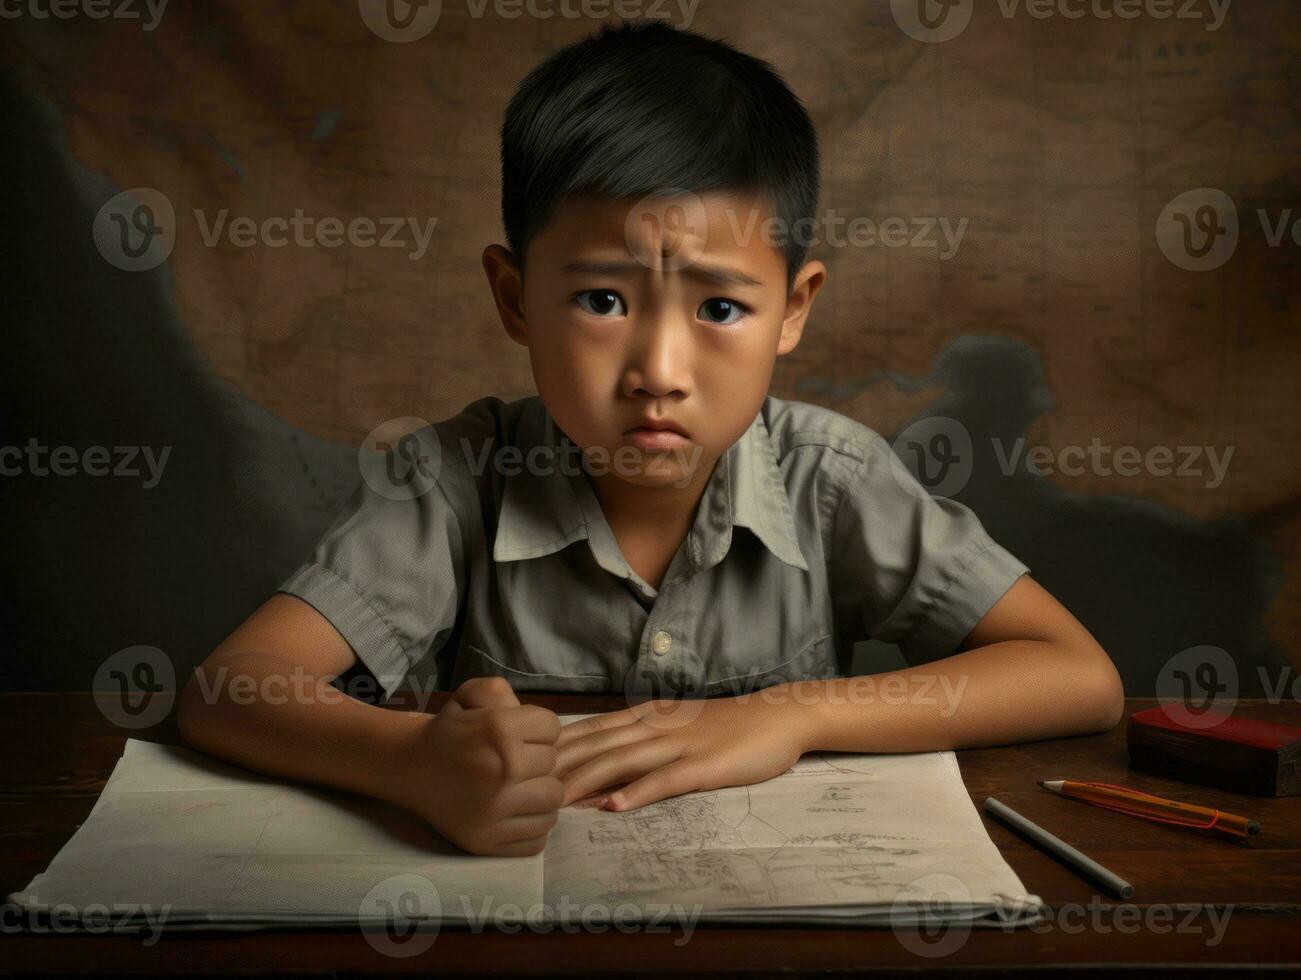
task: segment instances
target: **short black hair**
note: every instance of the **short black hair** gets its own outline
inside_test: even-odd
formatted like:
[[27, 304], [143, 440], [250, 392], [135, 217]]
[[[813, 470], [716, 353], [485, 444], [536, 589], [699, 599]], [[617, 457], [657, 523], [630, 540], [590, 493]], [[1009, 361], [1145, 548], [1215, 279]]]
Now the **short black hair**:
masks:
[[812, 221], [819, 195], [819, 159], [816, 132], [802, 104], [770, 64], [739, 51], [723, 41], [652, 20], [606, 24], [601, 30], [554, 53], [526, 76], [507, 107], [501, 133], [503, 223], [509, 246], [522, 266], [526, 247], [568, 197], [583, 192], [610, 199], [643, 197], [676, 188], [697, 192], [724, 190], [760, 194], [770, 203], [784, 233], [779, 242], [786, 261], [788, 291], [805, 258], [808, 242], [792, 232], [798, 220]]

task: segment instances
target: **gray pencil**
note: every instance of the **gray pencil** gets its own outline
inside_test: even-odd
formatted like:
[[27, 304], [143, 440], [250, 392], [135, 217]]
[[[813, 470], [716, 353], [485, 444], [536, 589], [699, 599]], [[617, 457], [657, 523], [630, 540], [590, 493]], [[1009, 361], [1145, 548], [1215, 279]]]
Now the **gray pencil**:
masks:
[[1082, 874], [1091, 878], [1124, 899], [1130, 898], [1134, 892], [1133, 886], [1090, 858], [994, 798], [990, 797], [984, 801], [984, 809], [1000, 819], [1056, 857], [1070, 865]]

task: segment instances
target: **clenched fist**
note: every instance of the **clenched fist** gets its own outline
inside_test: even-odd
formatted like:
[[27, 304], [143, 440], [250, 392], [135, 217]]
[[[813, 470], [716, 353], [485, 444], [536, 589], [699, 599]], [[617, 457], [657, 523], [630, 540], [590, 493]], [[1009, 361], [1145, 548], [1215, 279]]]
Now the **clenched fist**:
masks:
[[465, 681], [424, 729], [423, 748], [412, 762], [416, 810], [450, 841], [472, 853], [505, 856], [533, 855], [542, 852], [564, 797], [564, 786], [553, 773], [557, 758], [556, 742], [562, 727], [555, 713], [540, 706], [522, 706], [506, 680], [500, 678], [478, 678]]

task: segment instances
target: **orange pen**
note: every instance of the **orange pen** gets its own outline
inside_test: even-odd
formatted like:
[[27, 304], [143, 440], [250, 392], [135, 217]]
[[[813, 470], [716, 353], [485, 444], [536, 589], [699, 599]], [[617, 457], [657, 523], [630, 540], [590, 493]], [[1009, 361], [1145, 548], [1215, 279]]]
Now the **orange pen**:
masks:
[[1038, 781], [1041, 787], [1054, 793], [1147, 819], [1198, 829], [1213, 829], [1241, 838], [1258, 834], [1261, 828], [1258, 821], [1219, 810], [1174, 801], [1115, 784], [1062, 780]]

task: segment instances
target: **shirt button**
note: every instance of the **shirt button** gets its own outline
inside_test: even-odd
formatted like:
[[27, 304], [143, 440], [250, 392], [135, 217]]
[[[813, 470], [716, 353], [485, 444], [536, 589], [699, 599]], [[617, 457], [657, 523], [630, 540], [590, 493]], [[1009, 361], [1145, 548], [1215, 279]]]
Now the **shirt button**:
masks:
[[669, 652], [672, 645], [672, 638], [670, 634], [663, 630], [659, 630], [653, 635], [652, 642], [652, 650], [657, 655], [663, 655]]

